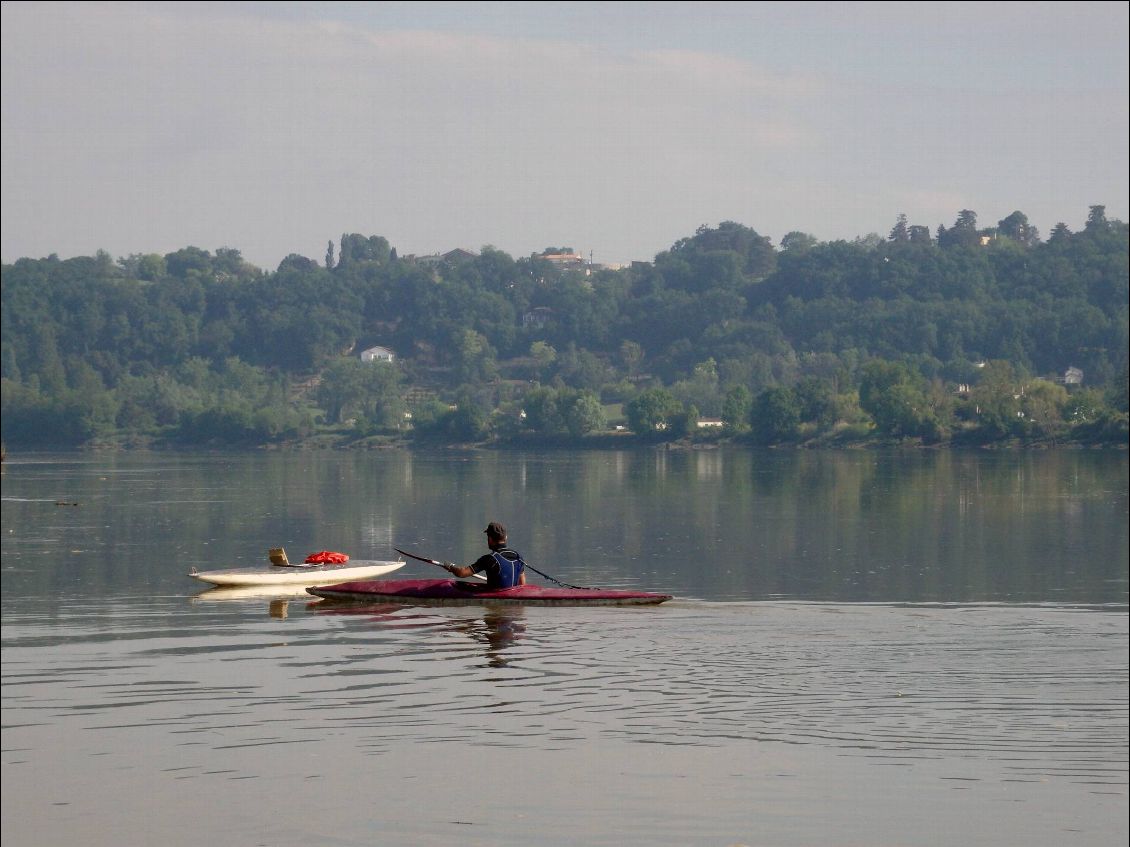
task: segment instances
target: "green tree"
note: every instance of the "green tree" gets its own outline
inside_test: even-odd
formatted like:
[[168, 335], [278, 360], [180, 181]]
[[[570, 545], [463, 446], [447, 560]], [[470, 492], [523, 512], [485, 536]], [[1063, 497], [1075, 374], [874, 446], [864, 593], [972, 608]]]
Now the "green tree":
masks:
[[830, 429], [837, 421], [837, 411], [836, 394], [833, 384], [830, 380], [813, 377], [804, 377], [793, 389], [798, 403], [801, 420], [815, 423], [820, 430]]
[[1059, 221], [1053, 228], [1049, 236], [1049, 244], [1056, 245], [1064, 245], [1069, 243], [1071, 238], [1072, 233], [1065, 223]]
[[1105, 213], [1105, 206], [1101, 205], [1094, 205], [1089, 208], [1089, 214], [1084, 226], [1084, 232], [1093, 234], [1097, 232], [1110, 230], [1110, 226]]
[[574, 438], [579, 438], [589, 433], [605, 429], [607, 424], [602, 405], [598, 397], [590, 391], [581, 391], [570, 397], [564, 410], [564, 416], [567, 429]]
[[380, 429], [398, 429], [407, 408], [402, 396], [402, 372], [396, 363], [384, 362], [363, 362], [356, 358], [338, 359], [323, 371], [321, 380], [314, 394], [315, 400], [326, 412], [328, 423], [343, 423], [347, 417], [362, 417], [369, 427]]
[[922, 377], [901, 363], [877, 360], [869, 363], [864, 367], [859, 390], [860, 406], [871, 416], [879, 430], [889, 435], [899, 437], [937, 437], [941, 424], [927, 395], [927, 387]]
[[312, 259], [295, 253], [291, 253], [282, 260], [278, 267], [278, 272], [294, 271], [300, 273], [307, 274], [318, 270], [318, 263]]
[[612, 378], [612, 371], [599, 356], [571, 342], [559, 356], [557, 373], [559, 378], [567, 384], [578, 389], [597, 390]]
[[684, 438], [692, 436], [697, 433], [700, 416], [699, 409], [691, 403], [683, 405], [682, 409], [671, 416], [669, 424], [669, 434], [675, 438]]
[[944, 248], [977, 246], [980, 242], [980, 233], [977, 227], [977, 216], [975, 212], [964, 208], [959, 213], [954, 226], [947, 230], [943, 227], [939, 229], [938, 238], [938, 245]]
[[370, 365], [355, 359], [341, 359], [334, 362], [322, 372], [321, 379], [314, 393], [315, 402], [325, 410], [328, 423], [342, 423], [353, 412], [360, 412], [365, 403], [367, 394], [365, 382]]
[[694, 405], [699, 410], [705, 409], [707, 414], [712, 416], [720, 413], [722, 400], [720, 393], [718, 367], [713, 358], [709, 358], [695, 365], [690, 379], [677, 382], [670, 389], [672, 394], [685, 406]]
[[364, 263], [371, 263], [382, 265], [389, 263], [391, 259], [391, 248], [387, 239], [375, 235], [367, 238], [359, 234], [343, 234], [339, 244], [337, 268], [347, 268]]
[[1015, 211], [998, 223], [998, 231], [1000, 235], [1017, 242], [1026, 247], [1035, 246], [1039, 241], [1038, 229], [1029, 223], [1027, 216], [1019, 211]]
[[813, 248], [819, 243], [818, 239], [814, 236], [810, 234], [798, 231], [792, 231], [782, 236], [780, 244], [782, 252], [803, 252]]
[[167, 274], [167, 263], [163, 256], [156, 254], [133, 254], [117, 261], [123, 270], [130, 278], [152, 282], [162, 278]]
[[1024, 385], [1021, 401], [1021, 412], [1030, 434], [1044, 438], [1062, 436], [1066, 429], [1063, 413], [1069, 402], [1068, 392], [1063, 386], [1041, 379], [1035, 379]]
[[1090, 423], [1098, 420], [1107, 409], [1106, 399], [1103, 392], [1097, 389], [1087, 388], [1071, 392], [1062, 408], [1062, 412], [1066, 421], [1072, 425]]
[[638, 434], [651, 434], [668, 428], [672, 417], [681, 410], [681, 405], [668, 390], [661, 388], [652, 388], [642, 392], [625, 406], [624, 411], [631, 430]]
[[449, 405], [435, 398], [429, 398], [416, 402], [410, 406], [414, 434], [419, 437], [434, 438], [440, 427], [440, 421], [452, 410]]
[[724, 221], [715, 228], [700, 226], [692, 238], [679, 240], [671, 249], [670, 254], [690, 256], [722, 251], [730, 251], [737, 255], [742, 273], [753, 279], [763, 278], [772, 272], [776, 263], [776, 254], [769, 239], [760, 235], [754, 230], [733, 221]]
[[212, 267], [212, 257], [209, 251], [190, 246], [164, 256], [164, 263], [170, 276], [184, 279], [195, 273], [197, 276], [210, 274]]
[[725, 427], [729, 432], [741, 432], [748, 429], [750, 412], [752, 407], [752, 396], [749, 390], [743, 385], [737, 385], [728, 391], [723, 401], [721, 418]]
[[542, 341], [535, 341], [530, 347], [530, 356], [534, 360], [535, 368], [539, 377], [543, 379], [557, 359], [557, 351], [550, 345]]
[[58, 347], [56, 334], [53, 327], [49, 324], [41, 327], [33, 339], [34, 353], [33, 371], [38, 377], [40, 388], [49, 395], [60, 396], [67, 388], [66, 374]]
[[484, 409], [468, 395], [461, 397], [455, 409], [446, 415], [443, 420], [444, 432], [450, 441], [458, 443], [470, 443], [477, 442], [486, 437], [488, 428], [488, 419]]
[[979, 380], [970, 393], [970, 402], [973, 407], [982, 435], [991, 440], [1019, 433], [1022, 429], [1020, 395], [1020, 380], [1012, 364], [1006, 361], [996, 360], [987, 363], [981, 373]]
[[498, 373], [495, 351], [483, 334], [470, 329], [463, 329], [458, 335], [455, 365], [455, 373], [457, 381], [464, 383], [482, 382], [496, 377]]
[[629, 376], [636, 376], [644, 357], [643, 349], [641, 345], [631, 340], [626, 340], [621, 343], [619, 350], [620, 357], [622, 364]]
[[558, 403], [558, 393], [556, 389], [539, 386], [527, 392], [523, 400], [523, 410], [525, 414], [525, 426], [533, 432], [545, 435], [553, 435], [566, 430], [566, 423]]
[[897, 243], [908, 243], [910, 240], [907, 218], [905, 214], [900, 213], [889, 235], [888, 240]]
[[795, 438], [800, 420], [800, 407], [795, 395], [790, 389], [782, 387], [774, 387], [761, 392], [753, 402], [750, 414], [750, 422], [753, 435], [756, 441], [761, 444], [773, 444]]

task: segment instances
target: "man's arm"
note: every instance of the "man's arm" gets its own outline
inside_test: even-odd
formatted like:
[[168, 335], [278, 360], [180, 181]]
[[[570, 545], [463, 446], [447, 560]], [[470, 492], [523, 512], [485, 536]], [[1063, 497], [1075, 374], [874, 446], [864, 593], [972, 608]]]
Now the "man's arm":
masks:
[[444, 568], [455, 577], [465, 578], [471, 576], [475, 573], [474, 569], [468, 566], [462, 566], [447, 562], [448, 563], [444, 563]]
[[493, 560], [488, 555], [482, 557], [475, 562], [473, 566], [459, 565], [449, 562], [444, 563], [444, 568], [455, 577], [464, 578], [471, 577], [476, 573], [485, 569], [486, 565]]

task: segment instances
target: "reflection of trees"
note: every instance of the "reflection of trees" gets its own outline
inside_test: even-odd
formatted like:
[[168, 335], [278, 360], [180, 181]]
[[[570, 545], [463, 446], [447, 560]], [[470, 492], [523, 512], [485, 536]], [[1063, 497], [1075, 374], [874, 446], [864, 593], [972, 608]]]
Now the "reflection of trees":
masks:
[[[1125, 536], [1104, 541], [1087, 534], [1091, 525], [1078, 517], [1088, 507], [1089, 495], [1113, 484], [1099, 458], [1070, 454], [979, 454], [938, 452], [799, 455], [790, 461], [761, 488], [772, 495], [753, 503], [760, 550], [768, 564], [753, 563], [759, 580], [754, 597], [771, 591], [823, 599], [931, 601], [1017, 600], [1086, 594], [1125, 567]], [[1109, 544], [1111, 556], [1082, 560], [1076, 551]], [[1018, 549], [1032, 550], [1032, 556], [1017, 555]]]
[[[82, 502], [82, 509], [64, 510], [15, 499], [4, 502], [5, 527], [36, 527], [57, 551], [5, 576], [6, 584], [42, 596], [66, 592], [78, 581], [92, 593], [189, 593], [195, 588], [186, 571], [266, 563], [267, 548], [284, 545], [296, 556], [317, 549], [343, 550], [355, 558], [393, 558], [392, 543], [438, 558], [469, 562], [484, 551], [482, 529], [488, 519], [507, 523], [513, 543], [533, 566], [573, 584], [608, 585], [611, 580], [664, 588], [685, 596], [760, 598], [777, 595], [827, 600], [1013, 600], [1109, 596], [1112, 584], [1125, 584], [1127, 533], [1109, 518], [1125, 512], [1126, 458], [1102, 452], [1006, 453], [947, 451], [758, 451], [726, 448], [712, 451], [645, 450], [548, 453], [409, 454], [402, 451], [150, 456], [122, 453], [62, 464], [40, 479], [19, 479], [19, 497]], [[392, 578], [433, 577], [440, 572], [413, 562]], [[6, 492], [17, 483], [8, 467]]]
[[[1007, 453], [989, 455], [956, 451], [693, 451], [632, 451], [614, 454], [583, 454], [569, 465], [560, 460], [527, 475], [529, 498], [540, 515], [532, 534], [564, 564], [578, 568], [564, 578], [602, 585], [610, 569], [649, 583], [659, 579], [694, 596], [699, 585], [709, 586], [708, 596], [754, 597], [783, 596], [836, 600], [956, 601], [1054, 596], [1058, 579], [1061, 589], [1082, 594], [1125, 572], [1125, 533], [1102, 540], [1089, 534], [1088, 492], [1125, 490], [1125, 478], [1099, 455]], [[1081, 561], [1078, 551], [1097, 547], [1109, 548], [1109, 556]], [[535, 495], [544, 483], [552, 494], [548, 502]], [[1034, 551], [1028, 559], [1015, 553], [1018, 546]], [[649, 571], [658, 559], [669, 573]], [[1047, 568], [1049, 554], [1057, 564]]]

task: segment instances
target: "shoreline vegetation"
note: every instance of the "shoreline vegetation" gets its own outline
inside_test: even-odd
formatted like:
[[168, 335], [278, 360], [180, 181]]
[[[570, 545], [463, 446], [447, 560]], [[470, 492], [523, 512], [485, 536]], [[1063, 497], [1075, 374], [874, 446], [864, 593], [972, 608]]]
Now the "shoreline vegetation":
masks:
[[867, 435], [845, 433], [761, 445], [747, 435], [737, 436], [719, 434], [668, 439], [636, 435], [632, 433], [591, 435], [580, 438], [521, 438], [475, 442], [421, 442], [408, 436], [380, 435], [364, 436], [324, 433], [303, 438], [258, 444], [228, 444], [224, 443], [192, 444], [165, 442], [159, 439], [131, 437], [105, 439], [76, 446], [42, 447], [30, 452], [238, 452], [377, 451], [392, 449], [414, 452], [508, 451], [533, 453], [557, 451], [617, 451], [621, 449], [659, 449], [663, 451], [694, 451], [698, 449], [740, 448], [751, 449], [797, 449], [802, 452], [811, 449], [885, 451], [892, 449], [956, 449], [960, 451], [1045, 451], [1049, 449], [1089, 449], [1093, 451], [1128, 451], [1127, 439], [1074, 440], [1065, 438], [1008, 438], [986, 443], [970, 437], [929, 443], [920, 438], [896, 438], [874, 433]]
[[1128, 447], [1129, 228], [1093, 205], [1079, 232], [1058, 223], [1045, 241], [1019, 210], [988, 228], [968, 209], [934, 232], [899, 215], [889, 234], [825, 243], [803, 232], [787, 233], [777, 244], [736, 221], [701, 227], [649, 261], [616, 268], [597, 265], [569, 246], [516, 259], [490, 246], [429, 256], [400, 256], [384, 237], [344, 234], [320, 262], [292, 253], [272, 273], [253, 267], [234, 249], [189, 247], [163, 255], [24, 258], [2, 266], [0, 422], [5, 453], [66, 449], [707, 449], [723, 445], [787, 449], [994, 448]]
[[616, 451], [620, 449], [663, 449], [668, 452], [726, 448], [769, 449], [888, 451], [892, 449], [957, 449], [963, 451], [1045, 451], [1049, 449], [1096, 449], [1100, 451], [1128, 451], [1130, 443], [1123, 430], [1116, 430], [1112, 438], [1109, 430], [1092, 428], [1085, 433], [1064, 431], [1058, 435], [1015, 436], [985, 440], [974, 426], [943, 441], [885, 434], [874, 427], [840, 426], [824, 433], [797, 434], [793, 438], [762, 442], [747, 430], [736, 433], [723, 429], [708, 429], [672, 438], [663, 433], [637, 434], [630, 431], [610, 431], [574, 437], [570, 435], [542, 436], [527, 433], [505, 438], [487, 438], [471, 442], [441, 439], [419, 439], [410, 433], [361, 435], [347, 428], [325, 429], [304, 437], [275, 439], [263, 443], [245, 442], [186, 443], [178, 439], [131, 434], [95, 439], [81, 445], [47, 445], [52, 451], [65, 452], [241, 452], [378, 451], [389, 449], [418, 452], [510, 451], [532, 453], [558, 451]]

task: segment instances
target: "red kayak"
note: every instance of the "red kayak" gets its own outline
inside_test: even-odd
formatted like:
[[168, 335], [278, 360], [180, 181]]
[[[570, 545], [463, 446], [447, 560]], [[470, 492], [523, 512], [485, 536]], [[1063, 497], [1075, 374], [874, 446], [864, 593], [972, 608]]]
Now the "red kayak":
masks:
[[447, 605], [496, 604], [543, 605], [654, 605], [672, 599], [672, 595], [626, 590], [546, 587], [527, 584], [507, 589], [490, 589], [483, 585], [448, 579], [423, 579], [419, 580], [378, 580], [349, 582], [306, 588], [309, 593], [326, 599], [340, 601], [379, 601], [412, 604]]

